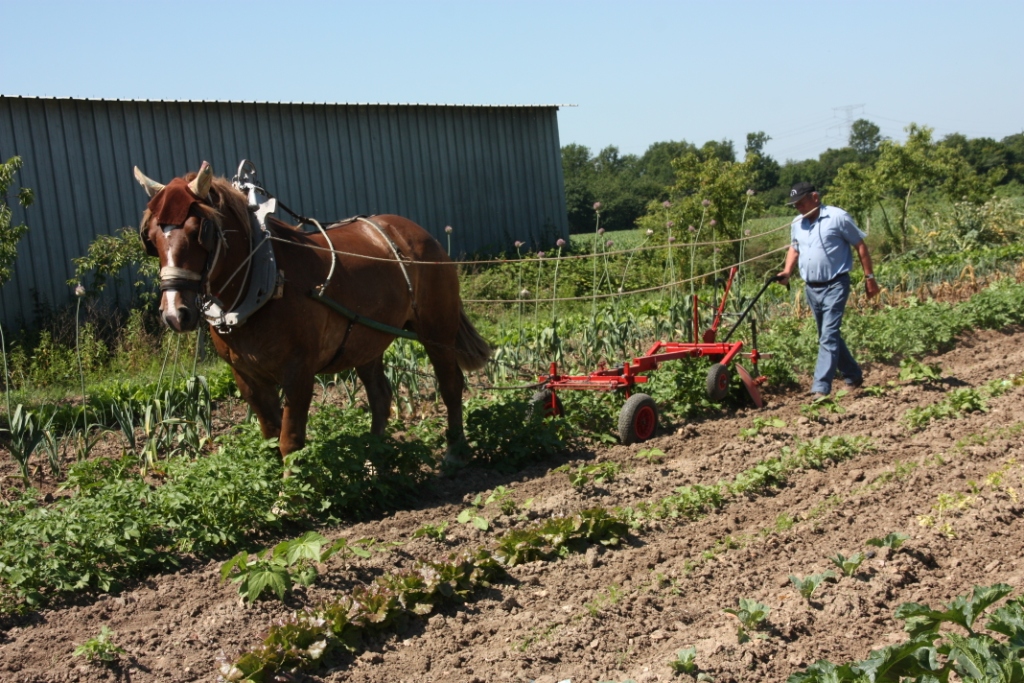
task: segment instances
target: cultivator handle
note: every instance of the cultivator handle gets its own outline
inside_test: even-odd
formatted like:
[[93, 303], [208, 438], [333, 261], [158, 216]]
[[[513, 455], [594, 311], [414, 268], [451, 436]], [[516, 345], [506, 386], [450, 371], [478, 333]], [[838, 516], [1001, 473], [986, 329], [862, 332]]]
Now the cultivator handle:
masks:
[[[735, 323], [725, 336], [724, 341], [727, 342], [739, 326], [743, 322], [750, 311], [771, 284], [782, 281], [781, 275], [776, 274], [768, 277], [764, 284], [742, 312]], [[789, 284], [787, 281], [786, 286], [789, 290]]]

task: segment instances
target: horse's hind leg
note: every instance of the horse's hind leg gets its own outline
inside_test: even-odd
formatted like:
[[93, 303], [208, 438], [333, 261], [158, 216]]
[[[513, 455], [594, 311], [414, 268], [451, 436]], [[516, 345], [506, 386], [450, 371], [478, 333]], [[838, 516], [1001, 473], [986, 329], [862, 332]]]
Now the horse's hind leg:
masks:
[[393, 396], [391, 387], [384, 372], [383, 355], [370, 363], [357, 367], [356, 371], [366, 390], [371, 412], [371, 433], [378, 435], [383, 434], [391, 413], [392, 401]]
[[447, 410], [447, 426], [446, 434], [447, 450], [445, 456], [445, 462], [461, 463], [465, 458], [466, 446], [463, 425], [462, 397], [465, 385], [464, 377], [452, 348], [436, 346], [427, 342], [424, 346], [434, 368], [440, 393]]

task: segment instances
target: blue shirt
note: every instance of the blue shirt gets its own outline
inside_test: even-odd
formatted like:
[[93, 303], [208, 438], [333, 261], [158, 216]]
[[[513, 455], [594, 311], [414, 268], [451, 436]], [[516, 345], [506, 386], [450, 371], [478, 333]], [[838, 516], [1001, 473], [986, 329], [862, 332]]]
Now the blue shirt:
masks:
[[856, 225], [848, 213], [837, 207], [821, 205], [817, 220], [812, 221], [799, 215], [791, 224], [791, 245], [799, 254], [798, 267], [804, 282], [817, 283], [827, 282], [851, 270], [853, 263], [853, 247], [861, 243], [866, 236]]

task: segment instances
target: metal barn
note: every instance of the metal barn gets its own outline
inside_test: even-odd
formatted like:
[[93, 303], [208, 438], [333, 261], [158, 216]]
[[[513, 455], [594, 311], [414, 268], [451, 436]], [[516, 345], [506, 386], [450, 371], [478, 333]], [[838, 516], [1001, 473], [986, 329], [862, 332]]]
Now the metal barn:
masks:
[[[161, 183], [198, 168], [203, 160], [211, 162], [216, 173], [230, 178], [243, 157], [255, 162], [263, 185], [294, 210], [322, 221], [362, 214], [395, 213], [411, 217], [447, 246], [446, 226], [451, 226], [452, 255], [499, 252], [520, 239], [533, 246], [551, 244], [568, 233], [557, 119], [558, 105], [501, 106], [142, 101], [0, 96], [0, 157], [20, 156], [25, 161], [17, 181], [35, 191], [36, 203], [26, 211], [14, 205], [14, 224], [25, 222], [31, 229], [19, 244], [14, 276], [0, 291], [0, 321], [9, 328], [35, 327], [37, 310], [66, 305], [73, 296], [66, 282], [74, 273], [71, 258], [84, 255], [97, 234], [115, 234], [124, 226], [137, 226], [147, 198], [132, 176], [133, 165]], [[127, 288], [113, 295], [123, 304]]]

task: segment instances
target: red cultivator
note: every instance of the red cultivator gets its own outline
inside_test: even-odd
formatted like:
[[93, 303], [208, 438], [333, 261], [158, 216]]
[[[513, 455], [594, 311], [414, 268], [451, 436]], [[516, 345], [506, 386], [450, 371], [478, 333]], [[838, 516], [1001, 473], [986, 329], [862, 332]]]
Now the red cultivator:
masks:
[[[648, 440], [657, 428], [658, 414], [654, 400], [647, 394], [634, 392], [635, 385], [646, 383], [648, 378], [644, 373], [656, 369], [664, 362], [682, 359], [706, 358], [713, 362], [707, 374], [706, 392], [710, 400], [718, 402], [727, 396], [730, 380], [730, 364], [734, 365], [757, 408], [764, 405], [758, 388], [767, 378], [757, 375], [758, 359], [770, 357], [757, 351], [756, 319], [751, 320], [751, 343], [749, 351], [744, 351], [744, 341], [728, 341], [770, 284], [777, 281], [777, 276], [769, 278], [741, 314], [722, 342], [716, 342], [727, 298], [737, 270], [734, 266], [730, 271], [721, 301], [711, 326], [700, 336], [698, 332], [698, 309], [696, 296], [693, 302], [693, 338], [703, 341], [686, 343], [657, 341], [644, 354], [610, 369], [602, 365], [589, 375], [559, 375], [555, 363], [551, 364], [549, 373], [538, 378], [544, 387], [533, 396], [533, 403], [549, 415], [560, 415], [565, 413], [557, 392], [565, 390], [625, 391], [627, 400], [619, 414], [618, 433], [623, 445]], [[741, 356], [749, 359], [754, 371], [753, 376], [735, 360]]]

